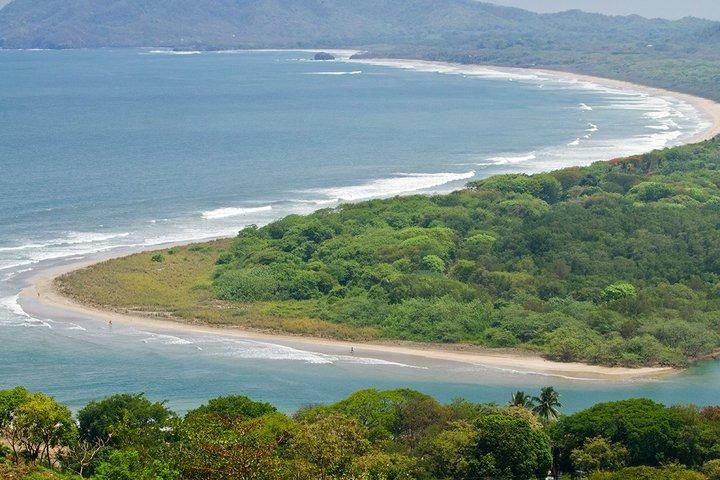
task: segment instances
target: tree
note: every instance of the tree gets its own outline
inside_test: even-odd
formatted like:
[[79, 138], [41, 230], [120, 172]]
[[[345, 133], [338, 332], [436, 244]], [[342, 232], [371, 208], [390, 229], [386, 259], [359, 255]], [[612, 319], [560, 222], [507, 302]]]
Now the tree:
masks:
[[704, 463], [701, 469], [702, 472], [707, 476], [708, 480], [720, 480], [720, 459], [716, 459], [714, 460], [710, 460]]
[[411, 449], [415, 448], [419, 439], [428, 428], [434, 425], [442, 426], [449, 416], [448, 409], [432, 398], [423, 396], [417, 397], [413, 396], [405, 399], [396, 406], [396, 418], [393, 427], [393, 433]]
[[358, 420], [362, 426], [368, 429], [370, 440], [374, 442], [392, 439], [394, 431], [397, 431], [398, 421], [398, 406], [403, 403], [413, 398], [430, 398], [430, 397], [414, 390], [404, 389], [380, 391], [375, 389], [364, 389], [353, 393], [345, 399], [330, 406], [330, 410], [350, 416]]
[[625, 468], [616, 472], [597, 472], [590, 475], [587, 480], [707, 480], [701, 473], [694, 471], [675, 465], [671, 465], [661, 468], [656, 468], [645, 466]]
[[536, 405], [533, 407], [533, 411], [540, 416], [543, 421], [547, 424], [552, 420], [556, 420], [559, 415], [559, 409], [562, 405], [559, 400], [559, 393], [552, 387], [542, 387], [539, 397], [532, 397]]
[[586, 439], [581, 448], [573, 449], [570, 456], [573, 466], [576, 471], [590, 472], [599, 470], [612, 471], [618, 470], [626, 465], [628, 458], [628, 450], [622, 445], [609, 442], [602, 437], [595, 437]]
[[15, 412], [12, 427], [26, 456], [32, 461], [45, 461], [50, 468], [53, 462], [53, 450], [69, 445], [76, 433], [76, 426], [69, 409], [65, 406], [58, 403], [53, 397], [40, 393], [31, 393]]
[[451, 423], [448, 428], [438, 433], [434, 438], [430, 439], [423, 456], [429, 459], [429, 466], [434, 478], [458, 480], [471, 479], [473, 474], [478, 470], [477, 465], [478, 461], [472, 450], [478, 439], [478, 431], [470, 422], [462, 420]]
[[427, 270], [431, 272], [438, 273], [443, 273], [446, 267], [444, 262], [441, 258], [436, 255], [427, 255], [422, 258], [422, 267]]
[[113, 450], [105, 460], [99, 464], [95, 472], [92, 477], [92, 480], [179, 480], [179, 474], [166, 464], [159, 460], [154, 461], [151, 465], [147, 465], [141, 458], [137, 451], [131, 449], [129, 450]]
[[626, 283], [615, 283], [605, 288], [602, 295], [604, 301], [611, 302], [621, 300], [628, 298], [633, 298], [637, 296], [637, 292], [635, 288], [632, 284]]
[[351, 464], [353, 458], [365, 454], [369, 449], [368, 431], [357, 419], [333, 412], [309, 424], [302, 424], [292, 439], [290, 448], [292, 456], [300, 461], [309, 463], [317, 473], [317, 478], [324, 480], [333, 476], [341, 476]]
[[25, 388], [19, 386], [9, 390], [4, 390], [0, 391], [0, 434], [12, 450], [13, 456], [13, 461], [17, 463], [19, 459], [20, 439], [19, 435], [20, 433], [15, 427], [14, 422], [17, 412], [21, 405], [28, 401], [30, 394]]
[[[643, 465], [656, 466], [688, 457], [688, 444], [694, 442], [692, 429], [688, 429], [687, 420], [680, 411], [669, 408], [647, 399], [631, 399], [597, 404], [590, 408], [562, 418], [551, 429], [556, 449], [559, 453], [558, 466], [563, 469], [572, 469], [570, 454], [574, 449], [581, 448], [587, 439], [600, 436], [613, 443], [623, 445], [628, 451], [628, 466]], [[687, 463], [697, 463], [695, 459], [687, 458]]]
[[183, 480], [223, 480], [228, 479], [259, 480], [281, 480], [289, 477], [284, 468], [278, 454], [278, 449], [281, 439], [268, 435], [266, 421], [263, 417], [247, 420], [238, 417], [232, 418], [214, 414], [194, 413], [187, 416], [180, 427], [179, 436], [179, 448], [176, 454], [177, 462]]
[[140, 445], [147, 447], [160, 443], [165, 439], [170, 422], [176, 416], [161, 402], [153, 402], [145, 398], [144, 394], [116, 394], [99, 401], [93, 401], [78, 412], [79, 430], [80, 438], [91, 443], [103, 442], [108, 446], [119, 448], [126, 446], [131, 446], [136, 448]]
[[348, 477], [366, 480], [412, 480], [416, 477], [412, 474], [417, 462], [414, 458], [395, 453], [387, 453], [379, 451], [372, 451], [364, 455], [357, 457], [353, 460], [348, 472]]
[[251, 419], [258, 418], [277, 411], [275, 407], [268, 403], [254, 401], [245, 396], [237, 395], [232, 395], [228, 396], [223, 396], [209, 400], [207, 404], [189, 412], [188, 415], [193, 414], [214, 414], [228, 420], [243, 419]]
[[474, 459], [474, 464], [470, 470], [472, 475], [466, 478], [510, 478], [525, 479], [545, 475], [552, 465], [552, 458], [549, 439], [546, 433], [540, 428], [535, 428], [526, 420], [518, 417], [502, 414], [494, 414], [481, 417], [475, 421], [474, 426], [477, 431], [477, 436], [472, 445], [472, 455]]
[[508, 405], [513, 406], [522, 407], [530, 409], [533, 409], [534, 405], [533, 398], [529, 395], [522, 391], [517, 391], [511, 396], [511, 400], [508, 403]]

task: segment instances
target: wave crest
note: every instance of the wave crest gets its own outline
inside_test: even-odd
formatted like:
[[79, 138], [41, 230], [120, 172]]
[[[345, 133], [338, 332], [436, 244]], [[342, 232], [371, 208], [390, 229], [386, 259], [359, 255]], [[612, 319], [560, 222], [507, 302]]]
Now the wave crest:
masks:
[[394, 177], [377, 179], [361, 185], [315, 189], [308, 192], [321, 194], [329, 198], [339, 201], [357, 201], [375, 198], [380, 198], [416, 192], [434, 188], [450, 183], [469, 179], [475, 176], [475, 170], [462, 173], [400, 173]]
[[267, 206], [255, 207], [248, 207], [244, 208], [228, 207], [202, 212], [202, 217], [207, 220], [211, 220], [251, 214], [270, 211], [272, 210], [272, 206], [266, 205]]

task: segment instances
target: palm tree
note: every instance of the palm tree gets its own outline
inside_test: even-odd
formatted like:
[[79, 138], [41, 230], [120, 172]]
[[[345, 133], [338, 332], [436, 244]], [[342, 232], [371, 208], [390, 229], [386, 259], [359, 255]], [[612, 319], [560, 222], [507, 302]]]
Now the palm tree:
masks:
[[559, 409], [562, 405], [559, 400], [560, 396], [558, 392], [552, 387], [545, 387], [541, 389], [539, 396], [532, 399], [536, 404], [533, 408], [533, 412], [540, 416], [543, 421], [547, 423], [558, 418], [559, 414]]
[[511, 400], [507, 403], [511, 406], [522, 407], [530, 409], [533, 409], [534, 405], [533, 400], [531, 396], [522, 391], [517, 391], [511, 396]]

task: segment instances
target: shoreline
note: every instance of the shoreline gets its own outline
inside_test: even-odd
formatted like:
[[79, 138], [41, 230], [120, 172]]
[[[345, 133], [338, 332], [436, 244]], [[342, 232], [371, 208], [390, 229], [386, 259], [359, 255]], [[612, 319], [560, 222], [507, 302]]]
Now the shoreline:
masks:
[[[454, 62], [387, 57], [350, 58], [356, 54], [367, 53], [363, 50], [348, 48], [304, 48], [292, 49], [271, 48], [267, 49], [241, 49], [197, 51], [197, 53], [226, 53], [241, 52], [245, 53], [280, 52], [298, 52], [311, 53], [326, 52], [336, 56], [336, 60], [317, 61], [317, 63], [339, 63], [383, 66], [387, 67], [413, 70], [432, 73], [451, 73], [492, 78], [493, 74], [509, 74], [528, 79], [528, 75], [548, 80], [565, 81], [572, 83], [583, 83], [599, 87], [620, 90], [655, 97], [667, 98], [690, 105], [709, 123], [707, 127], [695, 133], [683, 142], [671, 145], [702, 142], [720, 135], [720, 102], [699, 96], [612, 78], [545, 68], [499, 66], [491, 64], [466, 64]], [[446, 69], [442, 72], [438, 69]]]
[[316, 353], [333, 354], [345, 354], [353, 348], [355, 355], [396, 363], [404, 358], [471, 365], [515, 373], [553, 377], [574, 381], [608, 381], [653, 380], [681, 371], [672, 367], [644, 367], [636, 368], [600, 366], [581, 363], [567, 363], [548, 360], [533, 352], [513, 349], [494, 349], [462, 344], [440, 344], [400, 341], [353, 342], [342, 340], [261, 331], [236, 327], [221, 327], [198, 323], [190, 323], [138, 313], [116, 311], [83, 304], [60, 293], [55, 284], [55, 279], [62, 275], [98, 263], [92, 259], [64, 265], [31, 277], [30, 285], [19, 293], [19, 300], [35, 302], [43, 307], [69, 315], [73, 314], [99, 322], [116, 324], [150, 330], [208, 334], [253, 340], [287, 346]]
[[352, 59], [347, 54], [348, 50], [322, 50], [344, 56], [336, 61], [346, 63], [382, 66], [431, 73], [445, 73], [492, 78], [499, 78], [498, 74], [514, 75], [521, 79], [549, 80], [564, 81], [571, 83], [592, 85], [597, 87], [631, 92], [652, 97], [660, 97], [689, 105], [710, 124], [682, 142], [675, 144], [671, 142], [671, 146], [705, 141], [720, 135], [720, 103], [708, 98], [693, 95], [616, 79], [543, 68], [527, 68], [498, 66], [490, 64], [464, 64], [451, 62], [378, 57], [374, 58]]
[[[178, 330], [189, 332], [198, 332], [260, 340], [278, 344], [291, 343], [310, 351], [355, 349], [358, 354], [383, 359], [393, 356], [401, 356], [485, 366], [491, 368], [579, 380], [609, 380], [652, 379], [681, 371], [671, 367], [649, 367], [635, 368], [599, 366], [579, 363], [567, 363], [550, 361], [531, 351], [491, 349], [459, 344], [452, 345], [405, 342], [379, 342], [365, 343], [255, 331], [246, 329], [185, 323], [166, 318], [154, 318], [148, 315], [121, 313], [82, 304], [60, 294], [53, 284], [56, 277], [107, 259], [121, 257], [134, 253], [125, 251], [106, 254], [97, 259], [71, 263], [47, 270], [40, 270], [30, 281], [30, 286], [20, 292], [19, 299], [36, 301], [41, 305], [63, 312], [75, 313], [97, 321], [112, 322], [151, 329]], [[316, 49], [293, 50], [294, 51], [341, 53], [348, 56], [338, 62], [386, 66], [436, 72], [438, 67], [458, 69], [457, 74], [465, 71], [510, 73], [519, 75], [538, 74], [557, 80], [591, 84], [604, 88], [618, 89], [651, 96], [664, 97], [690, 105], [711, 124], [681, 143], [694, 143], [712, 138], [720, 133], [720, 103], [701, 97], [605, 78], [551, 70], [531, 69], [397, 59], [349, 59], [350, 50]], [[154, 245], [139, 249], [135, 252], [158, 250], [164, 245]], [[207, 240], [193, 240], [173, 244], [186, 245]]]

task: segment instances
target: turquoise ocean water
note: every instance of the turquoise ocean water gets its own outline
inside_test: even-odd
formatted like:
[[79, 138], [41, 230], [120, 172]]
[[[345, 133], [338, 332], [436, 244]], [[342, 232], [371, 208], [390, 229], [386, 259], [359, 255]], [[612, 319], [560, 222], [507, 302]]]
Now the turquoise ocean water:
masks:
[[0, 388], [21, 384], [46, 391], [76, 407], [94, 398], [120, 391], [142, 391], [183, 411], [219, 394], [244, 393], [291, 410], [303, 404], [332, 401], [362, 387], [413, 387], [446, 400], [461, 396], [480, 401], [505, 401], [513, 390], [552, 384], [561, 390], [568, 411], [605, 399], [643, 395], [667, 402], [716, 403], [720, 389], [720, 364], [707, 362], [679, 375], [662, 381], [605, 384], [593, 380], [546, 377], [527, 371], [506, 371], [405, 357], [382, 361], [367, 355], [328, 350], [319, 353], [301, 342], [279, 344], [173, 331], [146, 331], [122, 326], [108, 327], [89, 318], [53, 311], [28, 301], [18, 303], [17, 295], [32, 276], [64, 263], [137, 250], [165, 243], [231, 235], [249, 223], [261, 224], [289, 213], [303, 213], [344, 202], [406, 193], [448, 191], [471, 179], [509, 171], [533, 172], [636, 153], [688, 141], [706, 122], [693, 108], [679, 101], [541, 75], [443, 67], [311, 61], [311, 52], [234, 52], [182, 54], [144, 50], [0, 51]]

